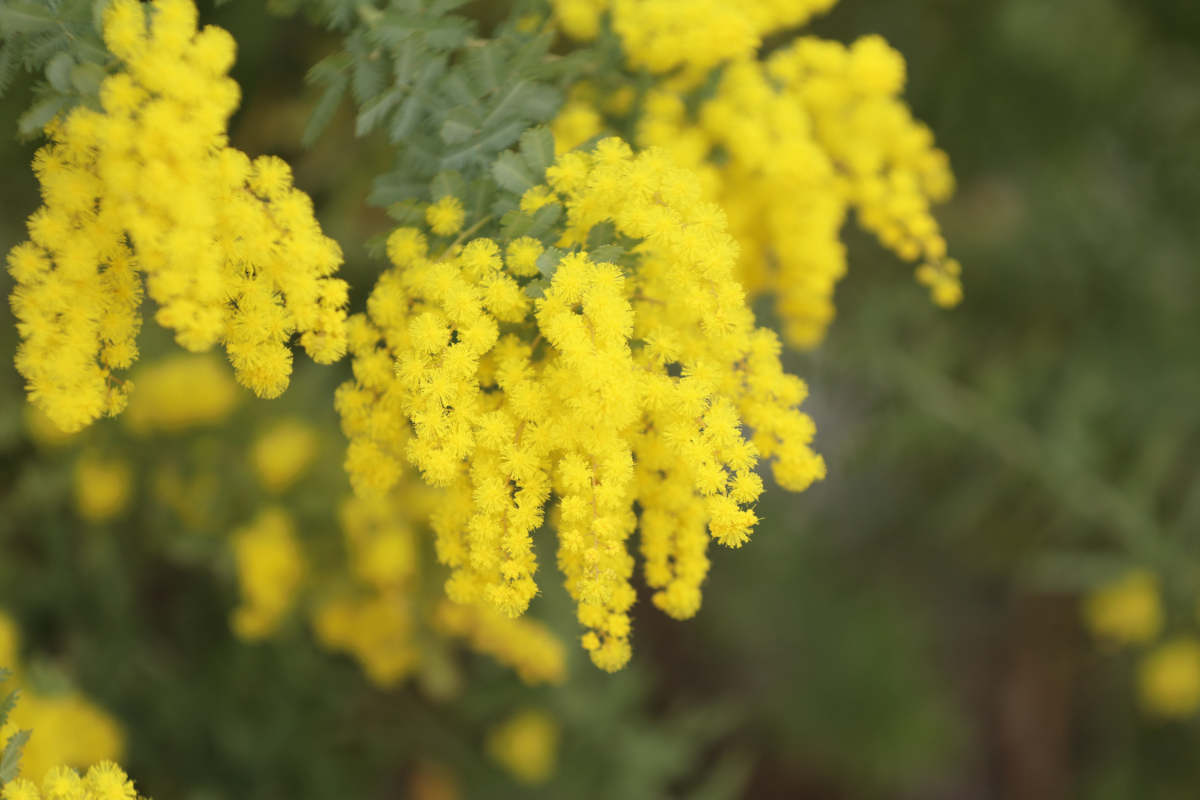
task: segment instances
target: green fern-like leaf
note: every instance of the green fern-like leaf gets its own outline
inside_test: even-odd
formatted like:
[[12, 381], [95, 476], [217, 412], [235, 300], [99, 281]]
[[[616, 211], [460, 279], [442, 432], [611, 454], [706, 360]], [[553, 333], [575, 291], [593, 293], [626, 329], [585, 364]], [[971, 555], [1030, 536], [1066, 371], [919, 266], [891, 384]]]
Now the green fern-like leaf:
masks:
[[21, 69], [45, 80], [35, 84], [33, 105], [17, 119], [17, 133], [24, 138], [37, 135], [48, 121], [80, 104], [97, 105], [100, 84], [113, 60], [104, 47], [98, 31], [98, 16], [92, 0], [0, 0], [0, 95], [10, 88]]
[[[0, 786], [14, 779], [19, 773], [19, 762], [23, 748], [30, 736], [30, 731], [18, 731], [9, 737], [0, 756]], [[20, 695], [19, 689], [10, 692], [0, 700], [0, 729], [7, 724], [9, 716], [15, 707]], [[5, 668], [0, 668], [0, 684], [11, 677], [11, 672]]]
[[[0, 702], [0, 729], [6, 724], [8, 716], [12, 711], [16, 704], [19, 694], [19, 690], [14, 690], [6, 695]], [[11, 676], [11, 672], [6, 668], [0, 668], [0, 683], [7, 681]]]
[[0, 786], [7, 783], [18, 777], [20, 769], [20, 758], [24, 747], [31, 736], [31, 730], [22, 730], [11, 735], [5, 744], [3, 752], [0, 756]]
[[520, 155], [539, 182], [549, 167], [553, 164], [555, 157], [555, 146], [553, 136], [548, 128], [541, 126], [526, 130], [520, 139]]

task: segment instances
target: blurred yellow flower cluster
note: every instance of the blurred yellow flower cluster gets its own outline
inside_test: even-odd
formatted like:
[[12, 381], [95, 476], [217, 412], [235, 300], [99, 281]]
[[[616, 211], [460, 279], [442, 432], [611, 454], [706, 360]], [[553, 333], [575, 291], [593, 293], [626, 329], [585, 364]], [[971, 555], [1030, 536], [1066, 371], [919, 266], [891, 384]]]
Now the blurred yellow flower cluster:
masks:
[[[360, 662], [370, 679], [386, 689], [418, 672], [436, 670], [446, 642], [458, 641], [514, 670], [527, 684], [558, 683], [566, 677], [566, 657], [560, 640], [538, 621], [507, 618], [489, 609], [461, 606], [422, 595], [431, 582], [423, 574], [431, 568], [419, 540], [444, 496], [415, 482], [388, 496], [348, 497], [336, 514], [344, 540], [345, 564], [314, 564], [301, 541], [303, 527], [314, 523], [285, 510], [294, 497], [286, 494], [317, 463], [321, 444], [318, 429], [298, 418], [283, 417], [258, 425], [247, 454], [264, 504], [249, 522], [228, 535], [241, 599], [231, 618], [231, 627], [242, 640], [257, 641], [275, 634], [294, 607], [301, 606], [310, 617], [319, 642], [331, 650], [347, 652]], [[77, 455], [73, 472], [76, 509], [84, 521], [95, 524], [113, 520], [129, 507], [138, 469], [142, 469], [155, 497], [193, 530], [211, 529], [215, 506], [228, 480], [203, 461], [187, 479], [172, 458], [153, 459], [148, 463], [110, 445], [104, 452], [87, 446]], [[126, 420], [134, 443], [144, 445], [148, 437], [173, 435], [223, 419], [230, 413], [237, 397], [229, 367], [208, 356], [177, 355], [141, 367], [138, 384], [150, 389], [135, 396]], [[41, 442], [43, 425], [53, 444], [62, 434], [34, 409], [28, 424]], [[245, 452], [239, 437], [212, 437], [206, 446], [224, 448], [232, 459]], [[38, 706], [42, 726], [54, 730], [60, 715]], [[179, 401], [152, 406], [150, 398], [175, 398]], [[299, 602], [309, 589], [316, 596], [311, 604]]]
[[392, 686], [422, 667], [435, 667], [430, 636], [462, 640], [471, 648], [514, 670], [528, 684], [559, 683], [565, 678], [565, 656], [561, 642], [538, 621], [506, 618], [488, 609], [463, 606], [444, 601], [429, 604], [422, 596], [422, 573], [429, 568], [422, 561], [415, 525], [432, 510], [438, 494], [413, 485], [405, 492], [386, 496], [350, 497], [342, 504], [340, 518], [348, 559], [350, 586], [343, 582], [316, 603], [311, 617], [319, 640], [328, 648], [349, 652], [360, 662], [370, 679], [382, 687]]
[[1193, 636], [1186, 636], [1160, 643], [1143, 658], [1138, 671], [1139, 694], [1144, 708], [1149, 712], [1163, 717], [1191, 717], [1200, 709], [1200, 640]]
[[[18, 625], [6, 614], [0, 611], [0, 665], [11, 670], [21, 694], [19, 702], [0, 731], [0, 742], [4, 742], [18, 730], [32, 730], [33, 734], [23, 750], [21, 761], [23, 774], [41, 776], [56, 765], [64, 764], [74, 767], [83, 767], [93, 763], [121, 757], [124, 747], [124, 735], [116, 720], [77, 691], [43, 693], [26, 681], [19, 657], [20, 643]], [[8, 785], [4, 791], [17, 791]]]
[[1086, 598], [1084, 609], [1086, 622], [1094, 634], [1100, 638], [1119, 645], [1144, 644], [1156, 638], [1162, 629], [1163, 620], [1158, 577], [1147, 569], [1134, 569], [1093, 590]]
[[286, 418], [275, 422], [254, 440], [250, 451], [251, 461], [261, 485], [271, 493], [279, 493], [289, 488], [309, 469], [317, 455], [319, 442], [317, 432], [312, 426], [297, 418]]
[[192, 428], [220, 423], [228, 417], [238, 402], [239, 394], [229, 367], [213, 356], [182, 353], [165, 357], [141, 368], [135, 373], [134, 382], [137, 388], [123, 416], [124, 423], [134, 434], [175, 433]]
[[519, 782], [532, 785], [544, 783], [553, 775], [556, 765], [559, 734], [559, 723], [547, 713], [538, 709], [524, 709], [516, 713], [496, 726], [487, 735], [486, 748], [489, 756]]
[[296, 539], [295, 523], [284, 508], [273, 506], [262, 510], [251, 523], [235, 531], [232, 536], [232, 546], [235, 556], [242, 601], [234, 613], [232, 623], [234, 631], [244, 639], [258, 639], [267, 636], [275, 630], [291, 606], [306, 571], [304, 555]]
[[51, 140], [33, 161], [45, 204], [28, 219], [30, 240], [9, 252], [9, 269], [16, 282], [11, 301], [21, 339], [15, 363], [27, 382], [29, 396], [62, 431], [76, 431], [102, 415], [120, 412], [132, 387], [112, 374], [135, 361], [143, 286], [159, 307], [155, 318], [188, 350], [201, 351], [223, 343], [240, 381], [261, 396], [274, 397], [286, 388], [291, 370], [290, 339], [294, 333], [315, 361], [335, 361], [344, 351], [345, 282], [331, 277], [342, 261], [339, 247], [320, 232], [308, 196], [292, 187], [290, 168], [276, 157], [250, 158], [227, 145], [226, 122], [239, 101], [239, 87], [226, 75], [235, 57], [232, 37], [217, 27], [196, 31], [196, 9], [190, 0], [157, 0], [149, 10], [136, 0], [114, 0], [104, 11], [104, 41], [125, 68], [105, 78], [100, 89], [101, 111], [81, 106], [48, 127]]
[[131, 465], [121, 457], [105, 458], [95, 453], [84, 451], [76, 461], [74, 472], [74, 492], [77, 512], [85, 521], [93, 523], [104, 522], [120, 515], [126, 508], [132, 496], [134, 477]]
[[[1098, 638], [1116, 646], [1149, 645], [1160, 636], [1164, 621], [1159, 577], [1149, 570], [1141, 568], [1131, 570], [1096, 588], [1084, 600], [1084, 616], [1089, 628]], [[1193, 634], [1180, 634], [1156, 643], [1141, 657], [1137, 672], [1138, 694], [1144, 711], [1157, 716], [1175, 718], [1191, 717], [1200, 709], [1200, 638]]]
[[491, 656], [499, 663], [513, 669], [521, 680], [530, 685], [562, 683], [566, 676], [566, 658], [563, 646], [557, 637], [540, 622], [523, 617], [510, 618], [491, 608], [459, 604], [444, 599], [434, 610], [433, 629], [446, 637], [462, 639], [474, 651]]
[[409, 675], [418, 665], [421, 653], [417, 633], [416, 587], [419, 583], [416, 538], [407, 510], [397, 497], [349, 497], [341, 504], [340, 519], [352, 586], [341, 587], [318, 602], [312, 614], [314, 628], [320, 641], [328, 648], [348, 652], [358, 660], [372, 681], [381, 686], [392, 686]]

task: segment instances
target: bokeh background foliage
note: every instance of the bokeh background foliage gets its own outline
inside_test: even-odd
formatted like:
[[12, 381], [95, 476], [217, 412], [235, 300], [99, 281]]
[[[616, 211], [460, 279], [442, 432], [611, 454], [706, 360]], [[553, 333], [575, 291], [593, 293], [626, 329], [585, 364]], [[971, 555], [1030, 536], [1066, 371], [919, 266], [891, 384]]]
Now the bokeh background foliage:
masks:
[[[307, 482], [345, 483], [330, 398], [348, 368], [297, 363], [295, 383], [278, 402], [244, 401], [224, 428], [136, 445], [111, 421], [89, 430], [85, 445], [121, 451], [142, 475], [172, 467], [219, 476], [196, 520], [182, 521], [138, 486], [130, 513], [104, 526], [82, 526], [70, 500], [75, 450], [44, 449], [28, 437], [21, 383], [11, 366], [0, 370], [0, 605], [20, 622], [27, 679], [46, 691], [73, 684], [121, 720], [127, 739], [126, 767], [144, 791], [163, 798], [435, 797], [453, 784], [466, 797], [1186, 797], [1200, 787], [1200, 722], [1151, 720], [1137, 710], [1133, 656], [1099, 649], [1080, 625], [1079, 595], [1135, 565], [1161, 576], [1170, 632], [1195, 633], [1200, 533], [1200, 225], [1200, 8], [1188, 0], [988, 0], [979, 2], [843, 0], [813, 31], [843, 41], [878, 31], [909, 60], [908, 101], [951, 156], [960, 190], [939, 217], [966, 272], [964, 304], [952, 312], [936, 312], [891, 255], [849, 228], [851, 274], [838, 288], [839, 316], [820, 350], [788, 359], [808, 382], [830, 478], [799, 497], [768, 491], [754, 542], [736, 553], [717, 552], [699, 618], [680, 625], [638, 606], [634, 664], [614, 677], [595, 672], [572, 647], [566, 685], [528, 689], [486, 659], [445, 652], [446, 665], [388, 691], [371, 686], [355, 663], [319, 649], [301, 621], [262, 644], [241, 644], [228, 629], [237, 585], [221, 536], [251, 516], [260, 501], [245, 465], [245, 444], [266, 419], [300, 413], [328, 432]], [[301, 76], [338, 41], [297, 19], [265, 14], [261, 2], [240, 0], [201, 11], [235, 35], [244, 101], [232, 128], [236, 147], [289, 159], [328, 232], [347, 249], [346, 279], [362, 288], [379, 269], [363, 245], [392, 224], [362, 202], [374, 177], [391, 166], [383, 134], [355, 141], [353, 114], [343, 105], [311, 150], [300, 139], [319, 94]], [[539, 789], [519, 785], [487, 758], [486, 733], [518, 706], [545, 709], [560, 725], [557, 769]], [[14, 135], [30, 91], [19, 86], [2, 101], [0, 249], [24, 238], [23, 219], [38, 203], [29, 164], [35, 144]], [[538, 610], [573, 638], [569, 599], [548, 587]], [[146, 360], [171, 348], [148, 328], [141, 338]], [[0, 311], [0, 350], [15, 349], [13, 319]], [[335, 524], [326, 507], [297, 511], [311, 525]], [[487, 21], [496, 10], [480, 1], [466, 11]]]

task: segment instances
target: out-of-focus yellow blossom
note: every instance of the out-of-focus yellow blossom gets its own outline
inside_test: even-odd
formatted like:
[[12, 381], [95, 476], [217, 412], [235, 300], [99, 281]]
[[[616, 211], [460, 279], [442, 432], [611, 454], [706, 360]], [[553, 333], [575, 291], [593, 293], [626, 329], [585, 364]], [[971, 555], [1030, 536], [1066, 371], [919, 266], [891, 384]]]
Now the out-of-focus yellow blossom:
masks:
[[760, 47], [764, 36], [781, 29], [801, 25], [813, 16], [831, 8], [837, 0], [742, 0], [736, 3], [725, 0], [551, 0], [556, 19], [564, 31], [575, 39], [588, 40], [599, 34], [601, 17], [610, 11], [612, 27], [620, 37], [630, 66], [662, 74], [680, 68], [692, 80], [703, 76], [711, 69], [730, 60], [752, 56]]
[[580, 247], [597, 224], [611, 222], [617, 234], [638, 242], [632, 270], [594, 261], [581, 249], [563, 256], [543, 297], [531, 302], [519, 280], [530, 273], [526, 255], [507, 265], [496, 242], [479, 238], [432, 259], [420, 231], [395, 230], [387, 245], [395, 269], [382, 275], [368, 302], [368, 317], [355, 316], [349, 325], [355, 380], [338, 389], [337, 403], [350, 444], [346, 464], [358, 492], [382, 492], [400, 481], [406, 459], [433, 485], [446, 487], [450, 497], [433, 520], [439, 559], [453, 569], [446, 590], [454, 602], [492, 607], [509, 616], [521, 615], [536, 592], [532, 538], [552, 494], [558, 495], [558, 562], [587, 633], [581, 642], [602, 669], [618, 669], [628, 661], [633, 560], [626, 542], [637, 526], [634, 502], [643, 508], [642, 549], [656, 606], [683, 619], [698, 611], [709, 537], [734, 548], [744, 544], [758, 519], [750, 507], [763, 489], [755, 467], [769, 459], [778, 483], [797, 492], [824, 476], [824, 461], [809, 448], [815, 426], [798, 408], [807, 393], [803, 382], [782, 372], [776, 335], [756, 326], [733, 271], [737, 250], [718, 207], [703, 201], [695, 178], [658, 150], [635, 156], [621, 140], [606, 138], [593, 153], [567, 152], [548, 172], [548, 185], [530, 189], [521, 207], [559, 201], [567, 210], [561, 247]]
[[319, 441], [316, 429], [299, 419], [285, 419], [275, 424], [255, 440], [251, 449], [251, 462], [261, 484], [270, 492], [281, 492], [289, 487], [309, 469], [317, 454]]
[[28, 403], [24, 407], [24, 419], [26, 429], [31, 439], [39, 446], [49, 448], [56, 448], [66, 445], [75, 438], [75, 434], [64, 431], [53, 422], [39, 406]]
[[532, 685], [546, 683], [559, 684], [566, 678], [566, 661], [564, 649], [558, 638], [539, 622], [522, 618], [509, 618], [490, 608], [462, 605], [445, 600], [439, 604], [434, 616], [434, 628], [444, 635], [463, 638], [474, 651], [491, 656], [498, 662], [515, 670], [523, 682]]
[[211, 26], [198, 33], [192, 0], [156, 0], [149, 9], [137, 0], [112, 0], [104, 10], [103, 40], [124, 69], [104, 79], [100, 91], [101, 111], [82, 106], [46, 127], [51, 140], [33, 160], [45, 204], [28, 219], [30, 240], [12, 249], [7, 262], [16, 285], [10, 298], [21, 340], [15, 363], [27, 382], [28, 395], [63, 431], [76, 431], [100, 416], [123, 410], [131, 385], [114, 375], [134, 362], [143, 288], [158, 305], [157, 318], [187, 350], [202, 351], [223, 343], [240, 381], [264, 398], [278, 395], [288, 385], [292, 355], [287, 343], [295, 333], [313, 359], [326, 364], [343, 355], [346, 283], [331, 277], [341, 262], [339, 246], [321, 233], [307, 195], [293, 188], [289, 166], [276, 157], [250, 158], [227, 145], [226, 124], [239, 99], [239, 88], [226, 74], [234, 59], [234, 42], [226, 31]]
[[23, 758], [22, 773], [43, 775], [40, 785], [26, 778], [19, 778], [5, 785], [2, 794], [3, 800], [137, 800], [139, 796], [127, 774], [117, 765], [109, 761], [102, 761], [90, 767], [82, 776], [69, 766], [59, 765], [37, 773], [28, 768], [28, 760]]
[[57, 763], [83, 766], [101, 760], [119, 758], [124, 750], [124, 736], [116, 720], [78, 693], [42, 695], [23, 686], [20, 702], [10, 716], [8, 724], [0, 732], [0, 742], [19, 730], [31, 730], [32, 734], [22, 753], [22, 771], [28, 775], [41, 775]]
[[547, 713], [538, 709], [526, 709], [518, 712], [488, 732], [486, 746], [489, 757], [520, 783], [532, 785], [544, 783], [553, 775], [556, 766], [560, 729], [558, 723]]
[[23, 750], [21, 762], [23, 774], [39, 776], [57, 764], [81, 767], [100, 761], [120, 758], [125, 747], [122, 729], [114, 718], [78, 692], [72, 691], [44, 695], [24, 681], [19, 657], [19, 630], [11, 617], [0, 611], [0, 664], [12, 670], [16, 686], [21, 692], [20, 702], [10, 714], [6, 725], [0, 728], [0, 742], [4, 742], [18, 730], [32, 730], [33, 734]]
[[493, 611], [437, 607], [432, 613], [421, 603], [419, 555], [415, 532], [411, 520], [424, 519], [445, 505], [441, 494], [419, 485], [383, 496], [351, 497], [342, 504], [340, 515], [350, 572], [356, 583], [354, 590], [333, 592], [317, 603], [312, 614], [314, 629], [324, 646], [352, 654], [362, 665], [370, 680], [383, 687], [391, 687], [431, 662], [422, 641], [429, 633], [429, 624], [437, 634], [464, 639], [469, 646], [516, 670], [526, 683], [559, 682], [565, 675], [565, 659], [561, 643], [538, 622], [506, 619]]
[[834, 315], [833, 288], [846, 272], [846, 253], [839, 235], [849, 210], [855, 210], [860, 223], [903, 259], [923, 261], [916, 274], [940, 306], [953, 306], [961, 297], [958, 262], [946, 257], [946, 244], [930, 211], [931, 204], [946, 199], [954, 188], [946, 154], [934, 147], [931, 132], [913, 118], [900, 97], [905, 75], [904, 59], [878, 36], [867, 36], [849, 46], [805, 36], [762, 61], [738, 59], [724, 68], [714, 94], [691, 113], [680, 92], [662, 86], [645, 97], [637, 133], [639, 145], [664, 147], [675, 161], [700, 173], [708, 197], [718, 201], [729, 217], [730, 231], [740, 243], [739, 276], [750, 292], [774, 292], [786, 339], [797, 347], [818, 345]]
[[1143, 708], [1152, 715], [1175, 718], [1192, 716], [1200, 707], [1200, 640], [1189, 637], [1175, 639], [1157, 646], [1142, 659], [1138, 673], [1139, 692]]
[[914, 274], [919, 283], [929, 288], [933, 301], [942, 308], [951, 308], [957, 305], [962, 299], [963, 292], [961, 282], [961, 264], [955, 259], [947, 258], [938, 262], [924, 263], [917, 267]]
[[351, 569], [355, 577], [367, 585], [377, 589], [404, 587], [417, 573], [417, 559], [415, 534], [409, 520], [411, 512], [403, 508], [415, 492], [406, 497], [395, 495], [387, 498], [377, 497], [349, 497], [342, 504], [339, 516], [347, 547]]
[[601, 18], [608, 8], [611, 0], [551, 0], [555, 19], [560, 28], [573, 38], [584, 41], [593, 39], [599, 34]]
[[132, 396], [123, 418], [129, 429], [138, 434], [157, 432], [176, 433], [190, 428], [218, 423], [226, 419], [239, 401], [239, 393], [229, 367], [212, 355], [196, 355], [183, 353], [169, 356], [137, 370], [134, 381], [137, 390]]
[[1087, 596], [1084, 608], [1085, 619], [1092, 632], [1097, 636], [1117, 644], [1131, 644], [1144, 643], [1156, 638], [1161, 630], [1163, 618], [1158, 577], [1149, 571], [1144, 569], [1135, 569], [1108, 583], [1097, 588]]
[[555, 143], [556, 155], [560, 155], [576, 147], [601, 134], [604, 129], [604, 119], [591, 103], [577, 99], [572, 99], [567, 102], [552, 122], [551, 129]]
[[409, 501], [419, 507], [422, 499], [411, 492], [409, 497], [394, 495], [383, 497], [351, 497], [341, 505], [340, 518], [350, 569], [360, 586], [357, 592], [336, 594], [319, 603], [313, 613], [313, 624], [319, 638], [326, 647], [350, 653], [360, 662], [372, 681], [385, 688], [394, 685], [412, 673], [420, 663], [421, 652], [416, 635], [418, 620], [415, 606], [417, 561], [415, 534], [407, 518], [416, 508], [408, 508]]
[[80, 517], [89, 522], [100, 523], [116, 517], [125, 510], [131, 498], [133, 487], [133, 473], [130, 464], [125, 460], [118, 458], [105, 458], [86, 451], [77, 460], [74, 468], [73, 481], [75, 505]]
[[356, 657], [372, 683], [384, 688], [394, 686], [413, 672], [420, 662], [420, 649], [415, 636], [415, 617], [412, 606], [412, 597], [408, 592], [388, 590], [361, 597], [349, 596], [333, 597], [319, 604], [313, 614], [313, 625], [319, 639], [326, 648], [346, 652]]
[[234, 532], [232, 540], [242, 600], [232, 617], [232, 628], [239, 637], [249, 640], [261, 639], [269, 635], [276, 629], [291, 606], [305, 572], [305, 560], [295, 537], [295, 526], [290, 516], [282, 508], [272, 507], [262, 510], [250, 524]]
[[465, 213], [461, 202], [458, 198], [451, 195], [446, 195], [429, 206], [426, 211], [426, 220], [430, 228], [435, 234], [443, 236], [450, 236], [458, 232], [461, 228], [465, 218]]
[[19, 660], [19, 650], [20, 638], [19, 631], [14, 620], [5, 613], [0, 612], [0, 667], [14, 672]]

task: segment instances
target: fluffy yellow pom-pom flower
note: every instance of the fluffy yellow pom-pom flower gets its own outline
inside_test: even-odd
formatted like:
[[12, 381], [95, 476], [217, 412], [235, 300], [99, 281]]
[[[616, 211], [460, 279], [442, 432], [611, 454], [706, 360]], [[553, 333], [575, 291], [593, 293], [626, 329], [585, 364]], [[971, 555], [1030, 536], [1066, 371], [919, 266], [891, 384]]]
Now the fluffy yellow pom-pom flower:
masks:
[[1157, 716], [1170, 717], [1188, 717], [1200, 710], [1200, 641], [1193, 638], [1179, 638], [1160, 645], [1145, 656], [1139, 666], [1138, 679], [1140, 696], [1144, 710]]
[[534, 785], [546, 782], [553, 774], [557, 760], [559, 725], [548, 713], [537, 709], [526, 709], [518, 712], [495, 727], [488, 733], [486, 747], [489, 757], [520, 783]]
[[1097, 588], [1086, 598], [1084, 610], [1086, 622], [1095, 635], [1118, 644], [1130, 644], [1145, 643], [1157, 637], [1162, 627], [1162, 612], [1158, 578], [1152, 573], [1142, 568], [1128, 572], [1111, 582]]
[[84, 520], [95, 523], [107, 521], [121, 514], [128, 505], [133, 490], [133, 472], [128, 462], [118, 458], [103, 458], [91, 453], [85, 453], [77, 460], [74, 471], [74, 494], [77, 511]]
[[277, 493], [286, 490], [308, 470], [316, 457], [319, 443], [317, 432], [313, 427], [298, 419], [284, 419], [274, 424], [255, 439], [250, 451], [251, 461], [260, 482], [269, 492]]
[[465, 213], [461, 201], [453, 196], [447, 195], [430, 205], [426, 211], [426, 220], [431, 230], [436, 234], [442, 236], [450, 236], [458, 232], [462, 227], [465, 217]]

